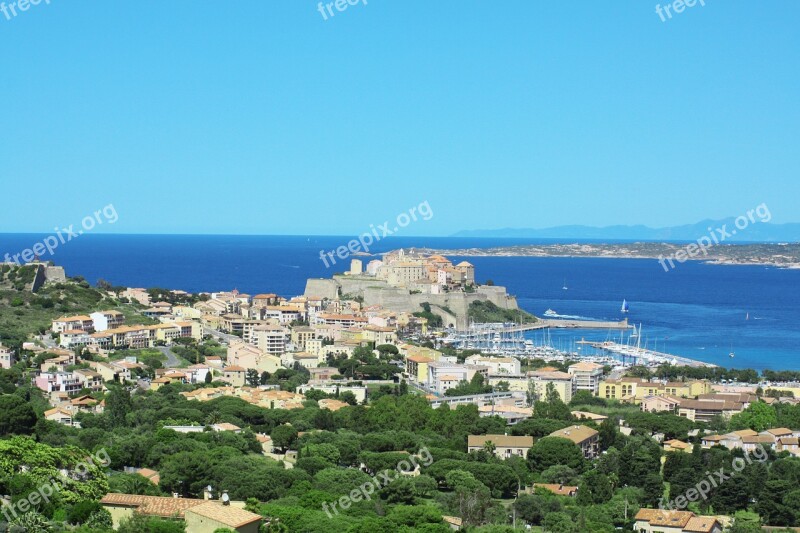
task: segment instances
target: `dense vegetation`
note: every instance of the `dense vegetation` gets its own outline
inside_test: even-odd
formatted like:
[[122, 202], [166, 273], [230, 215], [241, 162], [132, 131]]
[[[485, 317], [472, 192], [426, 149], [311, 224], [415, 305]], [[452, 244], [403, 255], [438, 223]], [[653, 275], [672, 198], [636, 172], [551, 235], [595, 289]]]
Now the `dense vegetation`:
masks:
[[475, 301], [470, 304], [468, 311], [468, 318], [478, 323], [508, 323], [512, 322], [522, 324], [529, 323], [533, 323], [537, 321], [536, 317], [520, 309], [504, 309], [499, 307], [490, 301]]

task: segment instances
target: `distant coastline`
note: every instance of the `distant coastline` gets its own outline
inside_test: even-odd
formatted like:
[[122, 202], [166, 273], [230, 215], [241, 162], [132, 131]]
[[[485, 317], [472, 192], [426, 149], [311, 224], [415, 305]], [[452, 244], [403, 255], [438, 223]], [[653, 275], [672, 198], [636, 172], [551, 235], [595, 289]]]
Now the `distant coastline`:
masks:
[[[686, 249], [685, 245], [671, 243], [637, 242], [621, 244], [579, 244], [517, 245], [485, 248], [441, 249], [419, 249], [420, 252], [453, 256], [476, 257], [575, 257], [625, 259], [650, 259], [673, 258], [680, 252]], [[723, 265], [757, 265], [791, 269], [800, 269], [800, 244], [794, 243], [780, 244], [722, 244], [707, 248], [706, 253], [701, 252], [687, 260]]]

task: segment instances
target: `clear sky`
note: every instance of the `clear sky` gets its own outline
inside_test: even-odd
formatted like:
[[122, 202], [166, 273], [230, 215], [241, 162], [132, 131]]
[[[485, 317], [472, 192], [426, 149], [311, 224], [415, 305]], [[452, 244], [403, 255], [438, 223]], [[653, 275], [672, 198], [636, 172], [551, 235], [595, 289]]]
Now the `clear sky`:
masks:
[[652, 1], [581, 2], [413, 0], [367, 0], [324, 19], [313, 0], [289, 0], [80, 2], [72, 0], [43, 2], [9, 18], [0, 12], [0, 186], [0, 232], [50, 232], [55, 225], [68, 225], [110, 203], [117, 209], [118, 223], [99, 229], [123, 233], [348, 234], [359, 233], [427, 200], [435, 216], [406, 229], [407, 235], [446, 235], [462, 229], [627, 224], [666, 226], [737, 215], [766, 201], [776, 223], [800, 221], [800, 3], [793, 0], [770, 1], [706, 0], [662, 22]]

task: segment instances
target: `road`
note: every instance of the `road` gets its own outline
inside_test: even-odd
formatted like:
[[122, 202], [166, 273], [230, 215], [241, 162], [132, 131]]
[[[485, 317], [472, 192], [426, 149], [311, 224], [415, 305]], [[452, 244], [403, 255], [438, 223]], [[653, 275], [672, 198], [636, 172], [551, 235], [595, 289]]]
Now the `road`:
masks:
[[165, 365], [166, 368], [175, 368], [181, 366], [181, 360], [171, 351], [169, 347], [161, 346], [154, 347], [164, 354], [167, 358]]
[[222, 340], [229, 344], [235, 340], [242, 340], [241, 338], [235, 335], [227, 334], [211, 328], [203, 326], [203, 334], [209, 334]]

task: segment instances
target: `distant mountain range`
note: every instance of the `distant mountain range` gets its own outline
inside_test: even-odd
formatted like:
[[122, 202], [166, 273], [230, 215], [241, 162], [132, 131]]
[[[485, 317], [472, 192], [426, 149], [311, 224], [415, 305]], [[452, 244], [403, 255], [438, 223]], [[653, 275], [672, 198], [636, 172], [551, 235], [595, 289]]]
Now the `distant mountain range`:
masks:
[[755, 222], [747, 221], [747, 226], [741, 219], [739, 223], [743, 230], [735, 226], [736, 217], [718, 220], [706, 220], [693, 224], [659, 228], [653, 228], [642, 225], [621, 225], [602, 227], [571, 225], [537, 229], [527, 228], [510, 228], [491, 230], [461, 230], [452, 237], [521, 238], [546, 239], [639, 240], [644, 241], [695, 241], [699, 238], [714, 232], [719, 238], [723, 229], [729, 234], [725, 237], [724, 242], [800, 242], [800, 223], [775, 224], [762, 222], [754, 214]]

